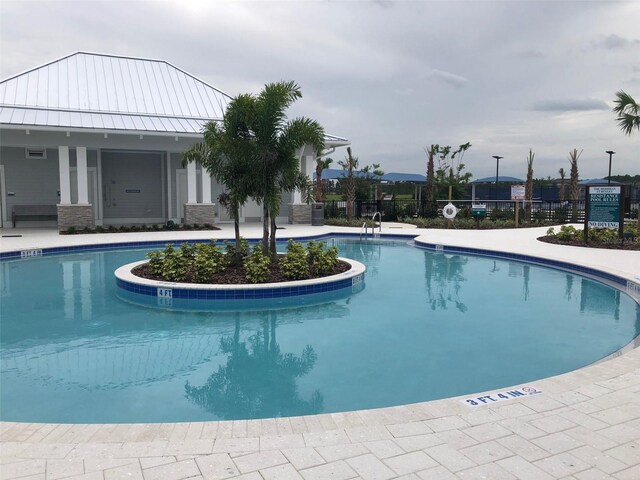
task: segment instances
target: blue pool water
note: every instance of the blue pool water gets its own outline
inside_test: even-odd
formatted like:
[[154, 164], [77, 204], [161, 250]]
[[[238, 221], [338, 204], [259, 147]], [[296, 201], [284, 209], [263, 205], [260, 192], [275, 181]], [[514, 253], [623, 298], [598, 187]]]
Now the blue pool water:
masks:
[[397, 405], [470, 393], [527, 382], [579, 368], [620, 349], [640, 333], [640, 307], [627, 295], [598, 282], [558, 270], [510, 261], [421, 250], [402, 242], [370, 242], [337, 238], [328, 241], [338, 247], [341, 255], [363, 262], [367, 267], [364, 291], [310, 305], [289, 304], [265, 311], [213, 312], [173, 311], [132, 304], [118, 297], [113, 271], [121, 265], [142, 259], [148, 249], [72, 254], [1, 262], [0, 387], [0, 419], [6, 421], [104, 423], [193, 421], [258, 418], [332, 412]]

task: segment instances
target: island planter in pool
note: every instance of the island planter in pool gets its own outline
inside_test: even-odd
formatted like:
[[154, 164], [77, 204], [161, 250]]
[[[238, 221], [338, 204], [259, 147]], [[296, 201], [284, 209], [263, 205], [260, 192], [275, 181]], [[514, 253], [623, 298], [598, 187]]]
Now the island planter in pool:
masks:
[[149, 261], [145, 260], [124, 265], [115, 270], [117, 294], [122, 299], [147, 306], [194, 310], [214, 310], [261, 309], [299, 304], [306, 304], [326, 301], [360, 292], [364, 287], [365, 265], [355, 260], [340, 257], [339, 260], [347, 263], [351, 266], [349, 270], [335, 275], [305, 280], [258, 284], [200, 284], [160, 281], [143, 278], [131, 273], [135, 268]]

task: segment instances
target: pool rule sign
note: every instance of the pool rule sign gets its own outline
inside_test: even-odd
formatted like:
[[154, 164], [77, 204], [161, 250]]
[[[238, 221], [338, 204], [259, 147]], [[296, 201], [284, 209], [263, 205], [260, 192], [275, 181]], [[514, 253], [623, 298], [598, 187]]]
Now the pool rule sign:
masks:
[[619, 237], [622, 238], [622, 234], [624, 223], [624, 214], [622, 189], [621, 186], [589, 186], [587, 190], [586, 203], [585, 228], [584, 227], [585, 243], [588, 239], [588, 228], [617, 228], [619, 231]]

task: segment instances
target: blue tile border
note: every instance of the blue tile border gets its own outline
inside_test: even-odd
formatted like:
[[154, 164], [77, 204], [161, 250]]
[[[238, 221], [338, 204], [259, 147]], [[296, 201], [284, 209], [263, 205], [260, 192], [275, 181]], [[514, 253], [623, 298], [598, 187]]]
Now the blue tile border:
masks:
[[[111, 250], [119, 250], [135, 248], [143, 248], [147, 247], [152, 248], [163, 247], [170, 243], [177, 245], [185, 243], [192, 244], [208, 242], [212, 239], [176, 239], [156, 240], [128, 242], [120, 242], [59, 247], [39, 248], [21, 250], [5, 252], [0, 252], [0, 261], [14, 259], [19, 259], [24, 257], [23, 252], [27, 252], [36, 250], [41, 253], [35, 256], [43, 256]], [[342, 237], [358, 239], [359, 235], [353, 233], [343, 232], [336, 233], [302, 236], [293, 238], [297, 241], [320, 240], [338, 237]], [[409, 234], [382, 234], [379, 238], [391, 240], [411, 240], [419, 235], [415, 233]], [[255, 244], [259, 242], [260, 238], [248, 238], [247, 241], [251, 244]], [[220, 242], [226, 241], [233, 241], [233, 239], [215, 239]], [[283, 242], [289, 239], [281, 238], [277, 242]]]
[[[613, 284], [637, 291], [640, 290], [640, 285], [628, 279], [600, 270], [563, 261], [551, 260], [541, 257], [468, 247], [460, 247], [424, 242], [418, 240], [414, 243], [416, 247], [440, 251], [487, 256], [504, 259], [509, 259], [557, 268], [577, 273], [584, 274], [612, 282]], [[59, 255], [97, 251], [120, 250], [138, 248], [153, 248], [162, 247], [169, 243], [176, 245], [184, 243], [194, 244], [210, 241], [210, 239], [167, 239], [163, 240], [157, 240], [109, 243], [35, 249], [31, 249], [20, 251], [0, 252], [0, 261], [25, 258], [24, 252], [38, 251], [37, 255], [27, 255], [25, 257]], [[295, 237], [296, 241], [320, 240], [339, 237], [357, 239], [361, 238], [358, 234], [346, 232], [335, 232]], [[404, 234], [381, 234], [380, 238], [384, 240], [412, 240], [420, 236], [421, 232], [412, 232]], [[249, 243], [253, 244], [259, 242], [259, 238], [249, 238]], [[286, 241], [283, 237], [277, 241]], [[215, 239], [221, 241], [231, 239]]]
[[606, 280], [622, 287], [629, 287], [629, 283], [633, 283], [629, 279], [590, 267], [582, 266], [568, 262], [548, 259], [542, 257], [477, 248], [452, 246], [440, 244], [424, 242], [416, 240], [415, 247], [448, 253], [457, 253], [486, 256], [503, 259], [513, 260], [556, 268], [590, 276]]
[[114, 273], [116, 285], [120, 291], [124, 291], [137, 296], [148, 297], [158, 300], [159, 306], [170, 308], [173, 300], [192, 300], [203, 305], [200, 301], [274, 299], [322, 294], [343, 290], [354, 293], [361, 291], [364, 284], [365, 265], [352, 259], [338, 258], [352, 265], [350, 269], [340, 274], [315, 279], [267, 284], [245, 285], [225, 285], [189, 284], [158, 281], [138, 277], [131, 272], [137, 266], [148, 261], [138, 261], [121, 266]]

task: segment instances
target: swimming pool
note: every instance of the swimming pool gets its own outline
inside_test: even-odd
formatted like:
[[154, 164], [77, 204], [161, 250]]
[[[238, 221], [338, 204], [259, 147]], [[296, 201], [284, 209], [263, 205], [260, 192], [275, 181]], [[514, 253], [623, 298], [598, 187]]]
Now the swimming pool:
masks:
[[629, 343], [640, 332], [640, 308], [628, 295], [593, 280], [561, 271], [514, 261], [421, 250], [402, 242], [365, 242], [344, 238], [331, 239], [342, 255], [363, 262], [367, 267], [366, 288], [358, 294], [305, 306], [287, 305], [268, 311], [213, 312], [176, 312], [130, 304], [118, 297], [112, 272], [120, 265], [141, 259], [148, 249], [92, 252], [2, 262], [2, 293], [0, 418], [6, 421], [108, 423], [189, 421], [269, 417], [342, 411], [410, 403], [502, 387], [562, 373], [596, 361]]

